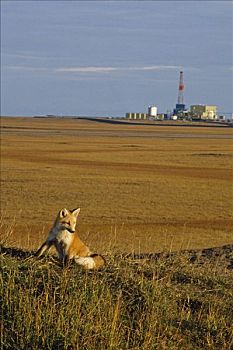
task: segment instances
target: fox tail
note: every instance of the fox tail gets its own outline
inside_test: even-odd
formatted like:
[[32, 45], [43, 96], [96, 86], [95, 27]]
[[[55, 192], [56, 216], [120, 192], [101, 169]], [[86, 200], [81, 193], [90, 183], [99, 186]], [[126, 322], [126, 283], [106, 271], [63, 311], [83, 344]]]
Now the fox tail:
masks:
[[103, 267], [106, 263], [106, 261], [104, 257], [98, 254], [94, 253], [89, 256], [85, 257], [75, 257], [75, 259], [74, 259], [77, 264], [82, 266], [86, 269], [88, 270], [91, 269], [97, 269]]

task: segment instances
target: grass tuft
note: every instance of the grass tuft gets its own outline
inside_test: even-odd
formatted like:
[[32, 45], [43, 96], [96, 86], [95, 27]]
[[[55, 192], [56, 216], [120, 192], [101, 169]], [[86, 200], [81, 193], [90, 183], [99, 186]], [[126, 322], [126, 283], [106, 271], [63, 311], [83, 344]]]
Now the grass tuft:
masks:
[[233, 342], [232, 324], [233, 314], [233, 286], [231, 270], [221, 264], [221, 260], [215, 262], [215, 266], [211, 268], [209, 260], [203, 263], [191, 262], [189, 254], [181, 253], [168, 257], [162, 255], [156, 259], [136, 259], [132, 256], [120, 257], [110, 256], [108, 265], [103, 270], [87, 272], [74, 265], [64, 268], [54, 263], [50, 256], [39, 260], [30, 255], [24, 258], [6, 250], [1, 255], [2, 276], [1, 282], [2, 318], [1, 339], [2, 349], [111, 349], [178, 349], [231, 349]]

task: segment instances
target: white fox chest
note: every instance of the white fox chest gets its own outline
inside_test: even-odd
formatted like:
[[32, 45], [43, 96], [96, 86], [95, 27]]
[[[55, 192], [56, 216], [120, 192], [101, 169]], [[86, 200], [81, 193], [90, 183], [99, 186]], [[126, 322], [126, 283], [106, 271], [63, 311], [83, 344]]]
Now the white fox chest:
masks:
[[64, 230], [59, 232], [58, 232], [56, 236], [56, 238], [57, 242], [61, 244], [65, 249], [65, 250], [69, 249], [69, 248], [73, 241], [73, 234], [66, 230]]
[[74, 234], [66, 230], [60, 230], [56, 227], [51, 230], [49, 235], [48, 240], [54, 242], [56, 248], [60, 259], [64, 259], [67, 255], [70, 248], [73, 242], [74, 236]]

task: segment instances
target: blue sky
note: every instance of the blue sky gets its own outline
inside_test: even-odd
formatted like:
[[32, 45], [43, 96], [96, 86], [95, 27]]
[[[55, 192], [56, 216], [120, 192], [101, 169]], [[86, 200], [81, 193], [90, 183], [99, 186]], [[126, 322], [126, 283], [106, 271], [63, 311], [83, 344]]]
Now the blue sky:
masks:
[[123, 116], [127, 111], [146, 112], [149, 105], [157, 105], [160, 113], [172, 110], [177, 102], [179, 71], [184, 70], [185, 90], [185, 102], [187, 106], [194, 104], [217, 104], [220, 113], [232, 111], [232, 1], [1, 1], [1, 115], [41, 115], [45, 114], [76, 115]]

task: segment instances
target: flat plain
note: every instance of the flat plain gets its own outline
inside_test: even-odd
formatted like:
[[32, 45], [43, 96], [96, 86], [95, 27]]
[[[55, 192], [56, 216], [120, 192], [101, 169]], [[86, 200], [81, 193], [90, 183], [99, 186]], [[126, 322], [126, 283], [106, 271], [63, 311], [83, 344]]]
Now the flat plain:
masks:
[[[71, 119], [1, 118], [1, 234], [0, 257], [1, 266], [0, 293], [2, 316], [0, 331], [1, 350], [19, 349], [110, 350], [195, 350], [200, 349], [233, 350], [233, 332], [232, 327], [233, 311], [232, 176], [232, 133], [230, 128], [113, 124], [94, 121]], [[80, 237], [95, 251], [103, 253], [108, 263], [102, 270], [85, 271], [74, 264], [63, 266], [52, 254], [37, 260], [33, 253], [45, 237], [58, 211], [64, 207], [70, 208], [81, 207], [78, 229]]]
[[232, 128], [143, 125], [113, 124], [87, 120], [59, 118], [1, 118], [1, 232], [12, 246], [28, 249], [36, 249], [46, 236], [59, 210], [64, 207], [70, 208], [81, 207], [78, 229], [80, 236], [93, 250], [106, 254], [110, 252], [131, 252], [144, 253], [213, 247], [232, 243], [233, 204], [232, 167], [233, 144], [232, 139]]

